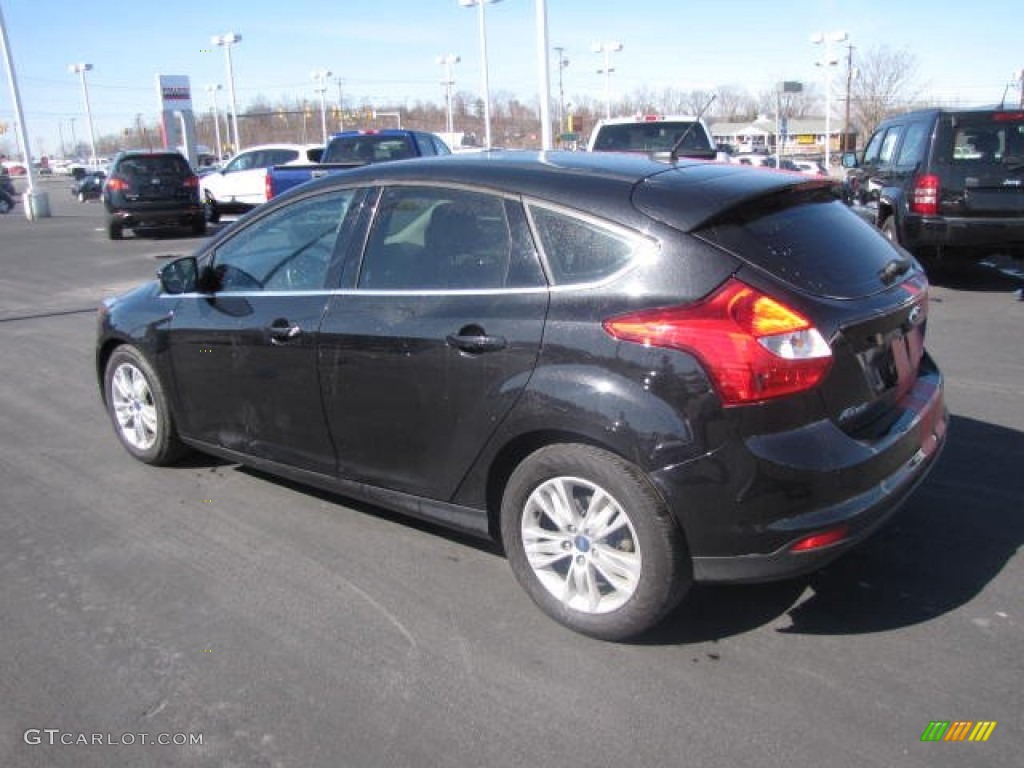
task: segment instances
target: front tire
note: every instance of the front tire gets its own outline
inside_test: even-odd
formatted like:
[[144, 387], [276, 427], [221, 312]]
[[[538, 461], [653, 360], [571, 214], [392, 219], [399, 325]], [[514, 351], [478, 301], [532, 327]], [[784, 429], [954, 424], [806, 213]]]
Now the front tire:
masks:
[[502, 500], [501, 529], [508, 560], [517, 579], [536, 604], [552, 618], [575, 631], [604, 640], [625, 640], [652, 627], [677, 605], [692, 584], [692, 567], [680, 529], [665, 507], [663, 500], [638, 467], [609, 452], [587, 445], [565, 444], [543, 447], [526, 458], [512, 474]]
[[128, 344], [114, 350], [105, 368], [104, 383], [106, 404], [116, 435], [127, 451], [142, 462], [153, 465], [165, 465], [174, 463], [187, 453], [187, 449], [178, 437], [162, 382], [140, 351]]

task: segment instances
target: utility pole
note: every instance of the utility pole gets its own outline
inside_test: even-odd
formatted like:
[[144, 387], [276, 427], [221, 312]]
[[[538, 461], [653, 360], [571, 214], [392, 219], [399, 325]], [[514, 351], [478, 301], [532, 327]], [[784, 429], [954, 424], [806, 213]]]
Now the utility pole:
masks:
[[854, 46], [848, 44], [846, 93], [845, 100], [845, 110], [843, 136], [841, 143], [841, 151], [846, 152], [854, 150], [849, 145], [850, 123], [851, 99], [853, 73], [852, 60]]

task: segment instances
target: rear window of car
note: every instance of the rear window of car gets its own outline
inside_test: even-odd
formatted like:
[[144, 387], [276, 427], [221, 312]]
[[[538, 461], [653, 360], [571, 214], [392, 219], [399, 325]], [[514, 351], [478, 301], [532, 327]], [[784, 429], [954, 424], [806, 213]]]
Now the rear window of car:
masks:
[[894, 259], [901, 258], [901, 253], [873, 227], [852, 212], [828, 190], [803, 189], [787, 191], [728, 212], [695, 234], [727, 250], [743, 260], [783, 280], [795, 288], [815, 295], [846, 299], [868, 296], [887, 288], [881, 277], [883, 269]]
[[956, 165], [978, 163], [998, 163], [1009, 157], [1019, 158], [1024, 152], [1024, 112], [1020, 113], [995, 113], [964, 117], [959, 116], [951, 120], [951, 139], [946, 147], [950, 152], [949, 161]]
[[645, 152], [670, 151], [685, 133], [681, 149], [712, 149], [705, 131], [701, 125], [688, 121], [653, 121], [636, 123], [610, 124], [601, 126], [593, 145], [594, 151], [622, 151]]
[[118, 166], [118, 173], [129, 176], [135, 175], [182, 176], [191, 175], [191, 170], [183, 157], [172, 155], [140, 155], [122, 159]]

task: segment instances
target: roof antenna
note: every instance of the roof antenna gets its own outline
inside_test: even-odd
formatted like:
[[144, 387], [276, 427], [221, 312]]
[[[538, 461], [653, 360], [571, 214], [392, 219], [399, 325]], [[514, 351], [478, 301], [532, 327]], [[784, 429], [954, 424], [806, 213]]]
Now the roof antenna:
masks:
[[717, 94], [712, 94], [710, 99], [707, 102], [699, 111], [693, 123], [690, 124], [679, 137], [671, 149], [669, 155], [671, 163], [678, 162], [679, 152], [683, 142], [697, 123], [699, 123], [703, 115], [715, 100]]

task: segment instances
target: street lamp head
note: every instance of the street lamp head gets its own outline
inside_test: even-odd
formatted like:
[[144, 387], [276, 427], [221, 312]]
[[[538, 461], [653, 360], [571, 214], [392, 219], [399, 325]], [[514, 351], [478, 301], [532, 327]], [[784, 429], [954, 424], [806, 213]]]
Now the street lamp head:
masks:
[[592, 51], [596, 53], [605, 52], [617, 52], [623, 50], [623, 43], [616, 41], [607, 41], [603, 42], [596, 42], [592, 44]]
[[88, 63], [78, 63], [67, 66], [70, 73], [78, 74], [89, 71], [93, 70], [93, 65]]
[[239, 34], [231, 32], [216, 36], [216, 35], [211, 38], [211, 42], [215, 45], [222, 46], [229, 46], [242, 41], [242, 36]]
[[446, 55], [437, 56], [436, 63], [440, 65], [445, 64], [455, 64], [461, 62], [461, 57], [457, 55], [453, 54], [446, 54]]
[[210, 93], [214, 93], [214, 92], [222, 90], [223, 86], [220, 84], [209, 84], [205, 86], [205, 90]]
[[311, 72], [311, 78], [315, 80], [325, 80], [333, 75], [332, 71], [325, 69], [321, 69], [319, 70], [315, 70]]
[[811, 35], [810, 42], [814, 44], [819, 44], [845, 42], [848, 38], [848, 33], [844, 31], [838, 31], [826, 33], [818, 32]]
[[481, 4], [486, 3], [492, 4], [497, 3], [502, 1], [500, 0], [458, 0], [459, 5], [463, 7], [474, 7]]

